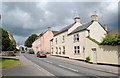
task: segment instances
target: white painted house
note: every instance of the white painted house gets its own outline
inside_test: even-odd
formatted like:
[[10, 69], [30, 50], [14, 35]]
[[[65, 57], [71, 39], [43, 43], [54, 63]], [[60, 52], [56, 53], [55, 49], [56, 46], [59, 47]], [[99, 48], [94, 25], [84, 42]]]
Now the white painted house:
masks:
[[[75, 59], [86, 60], [86, 57], [90, 57], [90, 62], [97, 63], [103, 63], [114, 64], [118, 64], [117, 54], [115, 55], [112, 54], [114, 53], [108, 53], [110, 54], [109, 56], [104, 53], [106, 52], [103, 52], [103, 50], [99, 45], [92, 41], [88, 38], [87, 38], [88, 36], [93, 39], [97, 41], [97, 42], [101, 42], [103, 38], [103, 36], [104, 38], [106, 33], [107, 35], [107, 28], [105, 28], [99, 23], [98, 16], [95, 14], [91, 16], [91, 21], [85, 24], [83, 24], [79, 21], [82, 20], [78, 17], [75, 17], [74, 20], [75, 22], [72, 24], [62, 29], [56, 33], [51, 41], [51, 53], [52, 55], [56, 55], [63, 56]], [[114, 57], [114, 61], [112, 58], [109, 57]], [[108, 58], [107, 57], [111, 59], [106, 59], [104, 58]], [[113, 52], [116, 53], [116, 52], [117, 51]], [[103, 54], [100, 54], [101, 52]], [[105, 57], [102, 56], [104, 56], [105, 54]], [[100, 56], [98, 55], [102, 55]], [[102, 62], [101, 60], [102, 58]]]

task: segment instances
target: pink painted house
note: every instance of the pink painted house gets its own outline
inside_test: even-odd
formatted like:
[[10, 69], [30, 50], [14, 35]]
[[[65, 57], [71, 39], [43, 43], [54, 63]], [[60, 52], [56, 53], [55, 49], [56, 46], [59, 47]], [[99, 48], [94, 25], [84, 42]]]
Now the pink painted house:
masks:
[[48, 53], [46, 52], [50, 53], [51, 51], [50, 45], [50, 41], [53, 37], [56, 32], [57, 34], [57, 31], [52, 31], [49, 26], [48, 29], [46, 32], [40, 34], [38, 38], [35, 38], [37, 39], [33, 42], [32, 47], [35, 53], [35, 55], [38, 51], [42, 51]]

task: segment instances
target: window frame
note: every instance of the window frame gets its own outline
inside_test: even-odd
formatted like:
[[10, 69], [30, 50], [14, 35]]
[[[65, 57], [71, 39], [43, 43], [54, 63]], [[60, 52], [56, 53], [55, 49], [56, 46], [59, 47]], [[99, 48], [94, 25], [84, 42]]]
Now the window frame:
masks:
[[63, 46], [63, 50], [62, 54], [65, 54], [65, 46]]
[[65, 35], [63, 35], [62, 38], [62, 43], [66, 42], [65, 41]]
[[55, 40], [55, 41], [57, 45], [57, 37]]
[[79, 42], [80, 40], [80, 38], [79, 33], [77, 33], [73, 35], [74, 39], [73, 37], [74, 42]]
[[74, 46], [74, 54], [76, 55], [80, 55], [81, 51], [80, 53], [80, 46]]

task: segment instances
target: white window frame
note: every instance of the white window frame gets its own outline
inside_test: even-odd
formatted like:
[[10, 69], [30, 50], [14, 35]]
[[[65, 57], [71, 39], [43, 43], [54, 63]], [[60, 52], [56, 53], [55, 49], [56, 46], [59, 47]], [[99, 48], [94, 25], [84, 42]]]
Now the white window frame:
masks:
[[81, 53], [80, 50], [80, 46], [74, 46], [74, 53], [75, 55], [79, 55]]
[[56, 47], [56, 54], [58, 54], [58, 47]]
[[59, 47], [59, 54], [61, 54], [61, 47]]
[[65, 54], [65, 46], [63, 46], [63, 50], [62, 54]]
[[74, 34], [73, 36], [74, 38], [73, 37], [74, 42], [79, 42], [80, 40], [78, 32], [77, 34]]
[[55, 40], [55, 41], [57, 45], [57, 37]]
[[62, 43], [66, 42], [65, 41], [65, 35], [63, 35], [62, 38]]

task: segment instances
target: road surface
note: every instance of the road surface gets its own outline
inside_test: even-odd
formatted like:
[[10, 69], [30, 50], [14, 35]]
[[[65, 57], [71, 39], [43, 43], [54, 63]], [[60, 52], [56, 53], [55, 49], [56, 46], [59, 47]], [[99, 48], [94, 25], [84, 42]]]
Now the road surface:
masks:
[[98, 78], [102, 78], [98, 76], [116, 76], [118, 75], [106, 72], [100, 71], [93, 69], [87, 68], [79, 65], [78, 63], [78, 65], [65, 61], [67, 60], [62, 61], [62, 60], [58, 58], [53, 58], [56, 56], [52, 56], [48, 55], [47, 58], [40, 58], [35, 56], [37, 55], [33, 54], [23, 53], [24, 56], [28, 59], [40, 66], [49, 72], [56, 76], [91, 76], [93, 78], [93, 77]]

